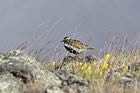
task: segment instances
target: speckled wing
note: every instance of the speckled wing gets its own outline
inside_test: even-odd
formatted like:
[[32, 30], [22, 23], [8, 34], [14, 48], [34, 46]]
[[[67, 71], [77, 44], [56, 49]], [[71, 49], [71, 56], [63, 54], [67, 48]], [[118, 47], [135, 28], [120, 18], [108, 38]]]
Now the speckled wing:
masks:
[[73, 40], [72, 46], [74, 46], [79, 49], [85, 49], [89, 46], [84, 44], [78, 40]]

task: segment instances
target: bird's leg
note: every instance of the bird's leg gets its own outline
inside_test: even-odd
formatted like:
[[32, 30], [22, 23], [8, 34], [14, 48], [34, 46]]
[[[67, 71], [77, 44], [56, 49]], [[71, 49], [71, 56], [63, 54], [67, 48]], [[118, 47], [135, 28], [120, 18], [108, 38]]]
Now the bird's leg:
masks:
[[85, 52], [82, 52], [82, 58], [85, 63], [85, 59], [86, 53]]
[[85, 52], [81, 52], [81, 53], [75, 55], [77, 56], [84, 61], [85, 54], [83, 53]]
[[68, 53], [67, 51], [66, 56], [71, 56], [69, 52]]

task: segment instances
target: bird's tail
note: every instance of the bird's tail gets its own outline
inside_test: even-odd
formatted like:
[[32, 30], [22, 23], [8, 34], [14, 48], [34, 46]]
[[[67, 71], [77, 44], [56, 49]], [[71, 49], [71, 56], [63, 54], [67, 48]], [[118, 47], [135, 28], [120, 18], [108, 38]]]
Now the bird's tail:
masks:
[[89, 49], [94, 49], [94, 47], [88, 47], [90, 48], [86, 48]]

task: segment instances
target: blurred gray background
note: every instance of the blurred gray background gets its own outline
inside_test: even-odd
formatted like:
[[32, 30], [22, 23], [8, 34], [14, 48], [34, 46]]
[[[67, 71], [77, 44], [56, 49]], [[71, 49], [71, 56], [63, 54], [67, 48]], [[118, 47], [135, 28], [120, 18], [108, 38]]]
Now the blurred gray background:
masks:
[[104, 47], [104, 42], [110, 40], [112, 40], [111, 39], [113, 35], [116, 35], [121, 39], [119, 40], [123, 39], [124, 35], [127, 36], [130, 41], [134, 41], [139, 37], [140, 27], [140, 0], [0, 0], [0, 51], [5, 51], [9, 50], [14, 49], [19, 45], [25, 41], [28, 41], [28, 43], [32, 43], [32, 47], [42, 47], [45, 43], [50, 49], [54, 49], [58, 47], [62, 47], [62, 43], [58, 42], [62, 40], [64, 36], [71, 36], [80, 39], [85, 42], [86, 42], [92, 46], [93, 46], [98, 50]]

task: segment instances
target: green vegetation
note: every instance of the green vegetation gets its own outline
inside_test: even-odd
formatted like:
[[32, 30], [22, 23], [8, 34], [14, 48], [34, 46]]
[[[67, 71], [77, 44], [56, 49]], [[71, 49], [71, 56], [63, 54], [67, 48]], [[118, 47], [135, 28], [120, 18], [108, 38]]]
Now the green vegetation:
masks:
[[[140, 50], [138, 49], [134, 51], [120, 52], [117, 51], [113, 51], [109, 53], [106, 53], [104, 57], [100, 59], [99, 57], [98, 59], [93, 61], [87, 62], [83, 60], [73, 60], [65, 63], [64, 67], [69, 70], [69, 71], [75, 75], [82, 77], [89, 81], [89, 86], [93, 92], [94, 93], [139, 93], [140, 91], [139, 87], [138, 87], [140, 82], [138, 81], [140, 78]], [[57, 65], [57, 62], [53, 61], [51, 65], [52, 68], [55, 69]], [[133, 81], [134, 80], [136, 81]]]
[[[101, 55], [97, 56], [91, 55], [85, 55], [87, 56], [81, 58], [80, 56], [67, 56], [61, 55], [62, 59], [58, 61], [55, 57], [52, 58], [49, 56], [51, 60], [48, 60], [45, 56], [45, 62], [40, 60], [39, 59], [43, 58], [41, 54], [41, 52], [45, 53], [42, 47], [39, 51], [39, 49], [34, 49], [30, 52], [25, 50], [26, 46], [22, 45], [15, 50], [8, 53], [1, 53], [0, 56], [0, 78], [1, 76], [0, 83], [0, 91], [11, 91], [11, 90], [8, 89], [16, 89], [12, 91], [17, 91], [18, 92], [11, 92], [14, 93], [19, 93], [19, 91], [25, 91], [20, 93], [140, 93], [140, 51], [139, 44], [137, 43], [135, 48], [127, 48], [127, 45], [122, 47], [117, 47], [121, 45], [118, 45], [113, 43], [109, 48], [107, 53], [105, 48], [102, 52]], [[56, 55], [55, 54], [59, 49], [57, 49], [50, 55], [52, 56]], [[7, 84], [7, 88], [3, 88], [3, 83]], [[6, 92], [1, 92], [4, 93], [8, 93]], [[13, 83], [10, 82], [15, 82]], [[14, 86], [19, 86], [17, 87]]]

